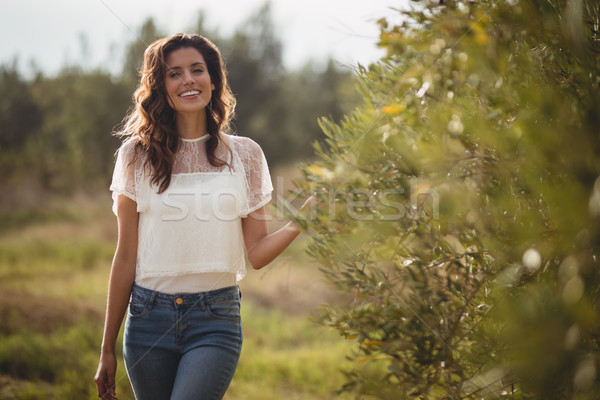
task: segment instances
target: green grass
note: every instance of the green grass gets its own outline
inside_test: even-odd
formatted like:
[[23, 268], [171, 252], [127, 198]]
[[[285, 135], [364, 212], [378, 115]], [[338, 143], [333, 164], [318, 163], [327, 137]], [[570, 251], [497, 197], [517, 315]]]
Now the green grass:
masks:
[[[0, 375], [0, 399], [97, 399], [92, 379], [97, 366], [109, 269], [116, 241], [116, 221], [105, 198], [90, 204], [66, 205], [64, 210], [57, 209], [44, 212], [43, 219], [36, 210], [30, 216], [23, 210], [14, 218], [6, 214], [0, 219], [11, 222], [0, 229]], [[320, 303], [334, 299], [335, 295], [319, 280], [317, 268], [305, 259], [301, 239], [272, 265], [260, 271], [250, 271], [241, 284], [243, 296], [242, 314], [244, 331], [244, 345], [238, 369], [225, 399], [230, 400], [309, 399], [314, 400], [335, 398], [334, 392], [344, 383], [341, 371], [351, 344], [326, 329], [313, 323], [311, 319]], [[121, 358], [119, 362], [117, 393], [120, 400], [133, 399]]]
[[251, 302], [244, 307], [243, 316], [245, 341], [239, 366], [227, 399], [260, 399], [265, 400], [274, 399], [331, 399], [335, 390], [342, 384], [339, 368], [343, 362], [347, 347], [343, 340], [311, 322], [304, 316], [291, 316], [277, 309], [266, 309], [253, 306]]

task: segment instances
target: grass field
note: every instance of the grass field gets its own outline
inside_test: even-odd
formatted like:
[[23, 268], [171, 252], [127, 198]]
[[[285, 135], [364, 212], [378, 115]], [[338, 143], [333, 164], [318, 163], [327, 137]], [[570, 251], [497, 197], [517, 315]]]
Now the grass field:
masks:
[[[110, 198], [101, 196], [90, 199], [82, 198], [59, 204], [49, 204], [39, 211], [3, 212], [0, 218], [0, 399], [97, 399], [92, 379], [96, 369], [101, 339], [108, 275], [116, 241], [116, 221], [110, 210]], [[351, 344], [312, 321], [321, 303], [335, 300], [335, 294], [323, 283], [316, 266], [309, 262], [303, 252], [303, 243], [306, 239], [301, 236], [278, 260], [259, 272], [251, 270], [240, 284], [243, 293], [242, 312], [245, 340], [240, 363], [232, 384], [226, 396], [226, 400], [332, 399], [343, 381], [342, 369]], [[119, 400], [134, 399], [120, 359], [117, 390]]]

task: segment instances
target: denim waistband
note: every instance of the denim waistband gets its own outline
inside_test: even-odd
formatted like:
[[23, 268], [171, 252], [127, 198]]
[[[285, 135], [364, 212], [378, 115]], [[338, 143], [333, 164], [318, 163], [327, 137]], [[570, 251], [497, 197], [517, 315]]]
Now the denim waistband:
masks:
[[134, 283], [132, 289], [131, 296], [135, 297], [147, 303], [150, 307], [157, 304], [177, 307], [194, 305], [199, 302], [206, 303], [210, 303], [216, 300], [223, 300], [231, 298], [241, 298], [241, 293], [238, 285], [218, 289], [210, 291], [193, 293], [167, 294], [142, 287]]

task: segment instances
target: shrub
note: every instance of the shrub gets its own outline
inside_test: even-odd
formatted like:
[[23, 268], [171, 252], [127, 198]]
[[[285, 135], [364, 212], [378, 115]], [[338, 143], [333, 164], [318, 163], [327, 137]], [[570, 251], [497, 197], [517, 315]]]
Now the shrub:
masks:
[[599, 354], [600, 160], [600, 8], [593, 1], [534, 0], [471, 2], [460, 0], [421, 4], [402, 12], [399, 24], [382, 18], [380, 44], [388, 55], [373, 65], [358, 68], [363, 103], [339, 124], [323, 119], [320, 124], [327, 137], [326, 146], [315, 145], [320, 161], [304, 166], [299, 191], [318, 194], [317, 208], [296, 217], [312, 236], [308, 253], [321, 264], [325, 277], [349, 300], [328, 306], [321, 320], [345, 337], [356, 339], [356, 351], [343, 390], [380, 399], [563, 398], [589, 399], [600, 390], [597, 371]]

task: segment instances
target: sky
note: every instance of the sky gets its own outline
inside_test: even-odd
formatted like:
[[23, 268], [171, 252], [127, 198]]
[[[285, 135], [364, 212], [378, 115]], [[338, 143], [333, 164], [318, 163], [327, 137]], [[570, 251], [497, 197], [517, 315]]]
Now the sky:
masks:
[[[20, 69], [26, 73], [31, 70], [32, 60], [44, 73], [53, 74], [69, 63], [89, 67], [101, 66], [110, 71], [120, 71], [125, 45], [135, 39], [135, 33], [146, 19], [152, 16], [159, 29], [167, 34], [185, 31], [194, 26], [200, 11], [204, 13], [207, 27], [222, 36], [227, 37], [267, 1], [265, 0], [27, 0], [0, 0], [0, 64], [11, 63], [16, 58]], [[409, 0], [271, 0], [273, 21], [283, 44], [285, 66], [291, 69], [303, 66], [311, 59], [317, 63], [331, 56], [340, 64], [351, 67], [372, 62], [384, 54], [376, 47], [379, 31], [376, 21], [384, 16], [393, 17], [398, 15], [390, 8], [405, 6]], [[83, 51], [83, 36], [87, 44], [88, 51]]]

